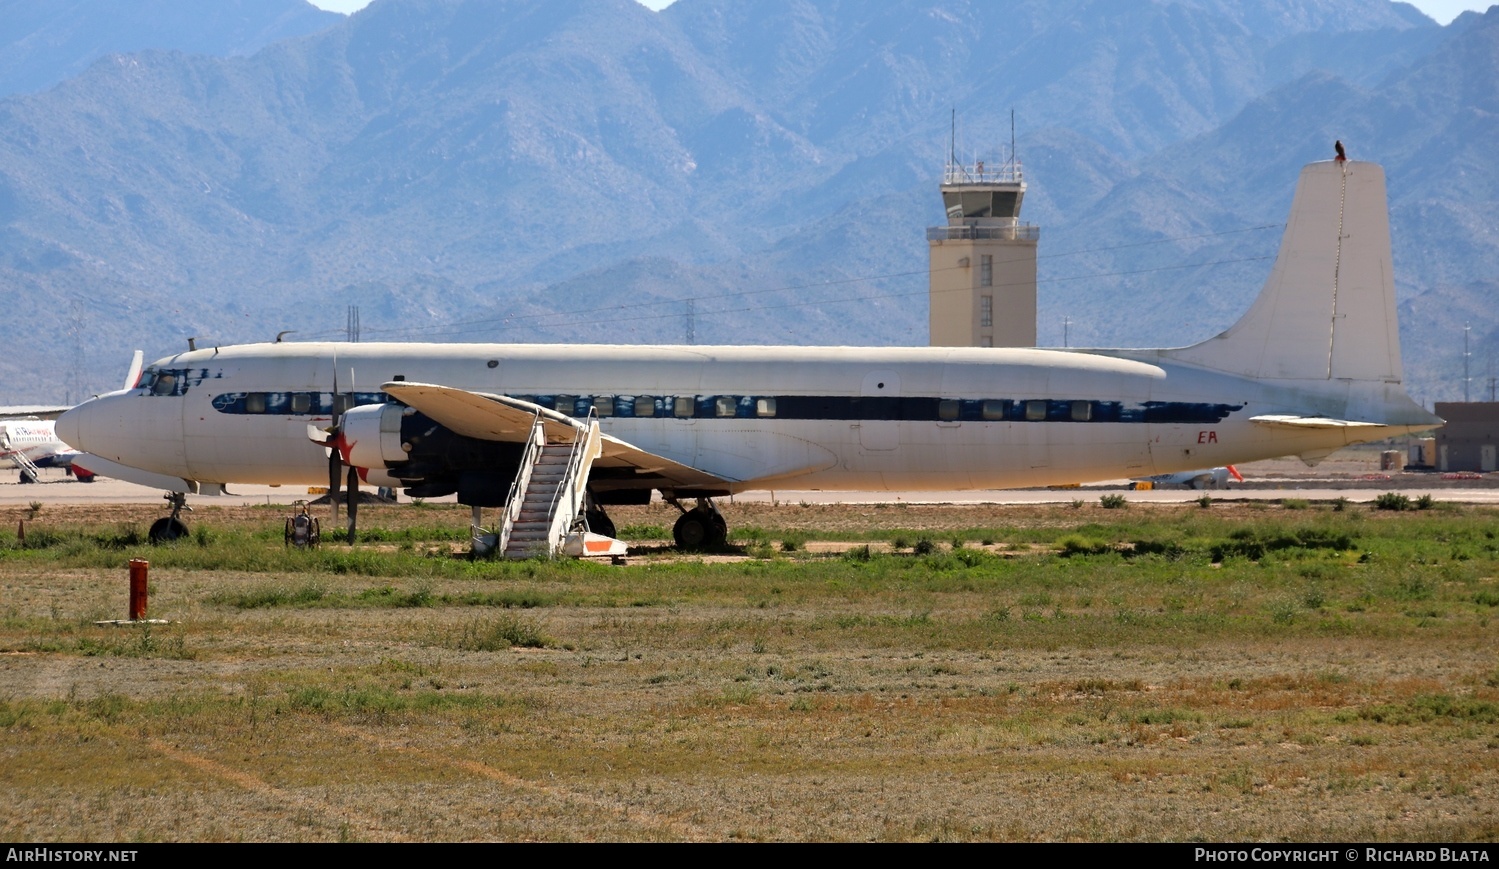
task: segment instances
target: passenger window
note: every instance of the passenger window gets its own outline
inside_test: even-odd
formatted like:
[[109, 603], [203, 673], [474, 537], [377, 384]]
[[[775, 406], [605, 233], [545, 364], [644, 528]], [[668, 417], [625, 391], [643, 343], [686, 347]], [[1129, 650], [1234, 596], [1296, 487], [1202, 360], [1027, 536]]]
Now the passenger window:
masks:
[[262, 414], [266, 412], [266, 393], [250, 393], [246, 395], [245, 404], [245, 410], [247, 414]]
[[595, 396], [592, 401], [593, 409], [596, 415], [601, 418], [614, 415], [614, 398], [611, 394], [610, 396]]
[[756, 400], [756, 415], [759, 417], [767, 418], [776, 416], [776, 398], [761, 398]]
[[951, 399], [944, 399], [939, 401], [938, 410], [938, 418], [941, 420], [955, 420], [959, 418], [960, 401]]
[[1030, 400], [1025, 403], [1025, 419], [1028, 421], [1044, 421], [1047, 416], [1048, 402], [1045, 400]]
[[984, 400], [982, 406], [982, 418], [985, 420], [1004, 420], [1006, 417], [1006, 406], [1007, 402], [1004, 400], [994, 400]]
[[1072, 401], [1070, 404], [1070, 416], [1073, 421], [1089, 421], [1092, 417], [1092, 403], [1089, 401]]
[[674, 416], [680, 418], [691, 418], [694, 414], [694, 400], [692, 396], [679, 396], [675, 396], [674, 407]]
[[555, 405], [555, 410], [563, 414], [572, 415], [575, 413], [577, 400], [577, 396], [569, 395], [557, 395]]
[[731, 396], [720, 396], [715, 399], [715, 416], [722, 418], [736, 416], [737, 400]]
[[651, 396], [640, 396], [635, 398], [634, 403], [634, 415], [637, 417], [647, 418], [656, 416], [655, 401]]
[[292, 414], [306, 414], [310, 412], [311, 408], [312, 396], [308, 393], [295, 393], [291, 395], [290, 408]]

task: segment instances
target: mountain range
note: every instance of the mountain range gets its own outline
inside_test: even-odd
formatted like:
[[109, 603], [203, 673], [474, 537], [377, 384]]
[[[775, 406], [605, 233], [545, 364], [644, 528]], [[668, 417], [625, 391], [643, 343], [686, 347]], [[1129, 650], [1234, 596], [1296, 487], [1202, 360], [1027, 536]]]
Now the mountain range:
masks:
[[1300, 165], [1331, 157], [1334, 138], [1388, 171], [1407, 381], [1420, 400], [1461, 400], [1464, 327], [1469, 325], [1473, 398], [1485, 397], [1489, 361], [1499, 347], [1499, 195], [1499, 6], [1440, 26], [1406, 4], [1374, 0], [879, 0], [680, 0], [658, 13], [629, 0], [379, 0], [346, 19], [300, 3], [69, 0], [23, 16], [30, 4], [0, 0], [0, 278], [16, 304], [0, 326], [8, 403], [71, 400], [117, 386], [135, 347], [153, 358], [206, 341], [343, 339], [356, 316], [362, 340], [919, 344], [926, 342], [927, 227], [944, 221], [936, 187], [947, 158], [1006, 160], [1013, 144], [1029, 185], [1023, 218], [1041, 226], [1039, 331], [1043, 345], [1134, 346], [1191, 343], [1224, 328], [1244, 310], [1269, 271]]

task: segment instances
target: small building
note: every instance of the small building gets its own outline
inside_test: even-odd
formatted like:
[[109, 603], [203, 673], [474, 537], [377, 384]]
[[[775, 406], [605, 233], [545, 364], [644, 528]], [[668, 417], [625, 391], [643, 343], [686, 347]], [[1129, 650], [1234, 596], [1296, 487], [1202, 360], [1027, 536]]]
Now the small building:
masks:
[[1465, 471], [1488, 472], [1499, 470], [1499, 402], [1437, 402], [1435, 406], [1435, 413], [1447, 422], [1436, 434], [1437, 470], [1442, 471]]

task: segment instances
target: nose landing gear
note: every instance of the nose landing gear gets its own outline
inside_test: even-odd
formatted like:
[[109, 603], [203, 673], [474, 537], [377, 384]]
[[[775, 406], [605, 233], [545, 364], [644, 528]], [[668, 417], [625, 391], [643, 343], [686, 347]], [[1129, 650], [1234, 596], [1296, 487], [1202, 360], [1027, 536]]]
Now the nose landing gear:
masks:
[[173, 507], [169, 517], [164, 517], [153, 523], [148, 533], [149, 540], [154, 545], [173, 542], [188, 535], [188, 526], [178, 518], [184, 509], [191, 513], [192, 508], [187, 505], [185, 493], [167, 493], [163, 498]]

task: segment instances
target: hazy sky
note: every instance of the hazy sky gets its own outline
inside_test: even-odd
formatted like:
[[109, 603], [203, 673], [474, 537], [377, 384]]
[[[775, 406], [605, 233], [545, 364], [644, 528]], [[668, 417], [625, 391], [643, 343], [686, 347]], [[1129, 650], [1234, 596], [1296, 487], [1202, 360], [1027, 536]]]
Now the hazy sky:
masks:
[[[1475, 0], [1408, 0], [1431, 18], [1444, 25], [1448, 23], [1464, 10], [1485, 11], [1491, 4], [1486, 0], [1479, 2]], [[366, 5], [371, 0], [308, 0], [323, 9], [347, 13], [352, 12]], [[674, 0], [641, 0], [642, 4], [654, 9], [659, 9], [670, 4]]]

